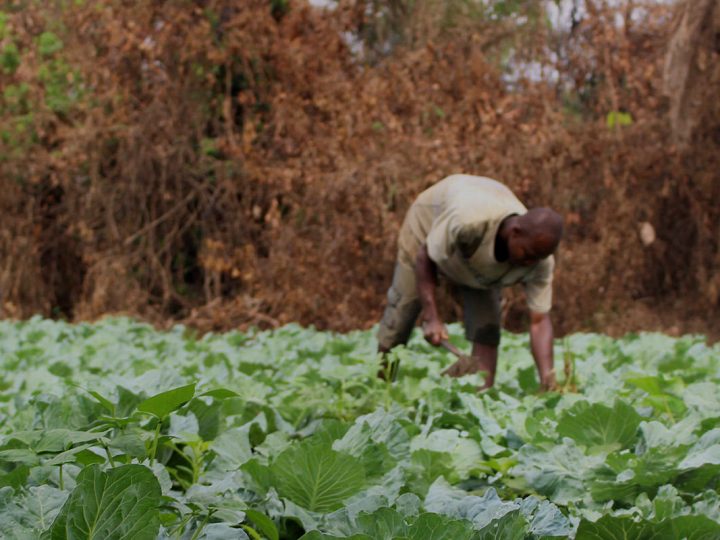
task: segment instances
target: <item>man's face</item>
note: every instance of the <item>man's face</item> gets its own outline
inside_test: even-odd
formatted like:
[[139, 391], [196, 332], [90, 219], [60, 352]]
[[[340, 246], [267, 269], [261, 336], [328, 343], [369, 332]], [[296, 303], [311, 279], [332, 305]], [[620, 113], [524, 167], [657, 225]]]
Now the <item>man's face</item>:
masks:
[[508, 261], [513, 265], [526, 267], [535, 265], [545, 258], [552, 254], [554, 247], [550, 242], [546, 241], [542, 238], [537, 238], [533, 239], [519, 233], [512, 234], [508, 240]]

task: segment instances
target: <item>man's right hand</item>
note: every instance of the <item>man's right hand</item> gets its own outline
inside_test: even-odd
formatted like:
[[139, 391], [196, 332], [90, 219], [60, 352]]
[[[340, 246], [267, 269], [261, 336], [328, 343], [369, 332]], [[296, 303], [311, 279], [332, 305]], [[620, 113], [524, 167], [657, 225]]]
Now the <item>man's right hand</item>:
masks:
[[439, 346], [443, 340], [447, 340], [449, 338], [447, 330], [444, 324], [439, 319], [433, 318], [423, 323], [423, 330], [425, 339], [434, 346]]

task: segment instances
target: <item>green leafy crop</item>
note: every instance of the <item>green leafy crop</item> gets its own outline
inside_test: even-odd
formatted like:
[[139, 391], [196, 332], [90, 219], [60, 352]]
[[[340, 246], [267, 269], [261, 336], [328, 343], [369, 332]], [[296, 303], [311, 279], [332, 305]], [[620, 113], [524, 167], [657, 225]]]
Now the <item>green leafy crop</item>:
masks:
[[114, 538], [126, 540], [151, 540], [156, 538], [160, 526], [158, 510], [161, 495], [160, 484], [149, 468], [138, 465], [125, 465], [103, 472], [97, 464], [83, 469], [77, 477], [77, 484], [50, 529], [49, 539], [79, 538], [98, 539]]
[[[559, 380], [562, 392], [539, 394], [526, 335], [504, 335], [496, 389], [478, 394], [481, 374], [452, 379], [440, 375], [453, 358], [416, 337], [393, 354], [401, 363], [399, 378], [392, 385], [378, 379], [376, 345], [371, 331], [337, 335], [289, 325], [273, 332], [209, 334], [199, 339], [180, 326], [166, 333], [124, 318], [74, 325], [35, 318], [24, 322], [0, 321], [0, 537], [12, 539], [311, 539], [464, 540], [493, 539], [720, 538], [720, 349], [696, 335], [676, 339], [658, 334], [639, 334], [617, 340], [593, 334], [570, 335], [556, 346], [557, 372], [572, 358], [571, 381]], [[24, 93], [20, 87], [5, 90], [6, 101], [21, 105]], [[450, 326], [452, 341], [468, 349], [459, 326]]]

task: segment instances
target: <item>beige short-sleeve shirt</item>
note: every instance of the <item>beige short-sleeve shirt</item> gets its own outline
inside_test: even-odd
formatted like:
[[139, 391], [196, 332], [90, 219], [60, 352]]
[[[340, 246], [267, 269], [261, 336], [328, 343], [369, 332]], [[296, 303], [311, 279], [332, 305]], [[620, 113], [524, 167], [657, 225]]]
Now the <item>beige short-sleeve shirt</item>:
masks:
[[419, 248], [426, 242], [429, 256], [436, 264], [441, 273], [457, 284], [482, 289], [507, 287], [517, 283], [524, 283], [529, 308], [535, 312], [544, 313], [550, 311], [552, 304], [552, 282], [554, 258], [549, 257], [530, 267], [514, 266], [506, 262], [498, 262], [494, 255], [495, 237], [502, 221], [511, 215], [527, 213], [527, 209], [506, 186], [489, 178], [460, 174], [447, 177], [420, 194], [409, 210], [400, 232], [399, 241], [399, 256], [402, 262], [413, 266]]

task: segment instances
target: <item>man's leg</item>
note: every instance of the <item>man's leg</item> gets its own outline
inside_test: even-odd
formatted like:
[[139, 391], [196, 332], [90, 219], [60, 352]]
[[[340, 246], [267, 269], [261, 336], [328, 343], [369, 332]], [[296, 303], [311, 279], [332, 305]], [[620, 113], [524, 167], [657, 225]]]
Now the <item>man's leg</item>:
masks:
[[456, 377], [481, 371], [486, 373], [484, 388], [490, 388], [494, 383], [497, 363], [498, 347], [500, 340], [500, 320], [501, 316], [500, 301], [500, 289], [494, 289], [484, 290], [461, 287], [459, 290], [463, 303], [465, 332], [467, 340], [473, 343], [472, 355], [469, 362], [456, 362], [445, 372], [449, 375]]
[[397, 374], [398, 365], [396, 361], [392, 366], [388, 367], [385, 353], [389, 352], [395, 346], [407, 343], [421, 309], [420, 301], [417, 294], [415, 274], [413, 269], [399, 260], [395, 267], [392, 284], [387, 293], [387, 304], [379, 326], [377, 337], [378, 341], [378, 352], [382, 353], [383, 361], [377, 376], [386, 380], [388, 373], [393, 381]]
[[472, 358], [476, 367], [475, 371], [485, 372], [485, 380], [484, 384], [480, 389], [482, 390], [493, 387], [497, 364], [498, 350], [498, 345], [486, 345], [475, 342], [473, 345]]

